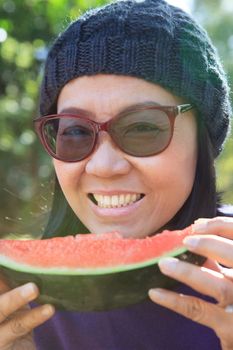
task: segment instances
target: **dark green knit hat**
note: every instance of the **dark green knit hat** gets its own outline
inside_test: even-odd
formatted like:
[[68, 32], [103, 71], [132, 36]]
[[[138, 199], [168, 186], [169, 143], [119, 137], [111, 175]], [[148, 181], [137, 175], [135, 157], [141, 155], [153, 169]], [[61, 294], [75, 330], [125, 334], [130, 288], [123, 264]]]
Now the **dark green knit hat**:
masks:
[[59, 93], [65, 84], [76, 77], [101, 73], [125, 75], [141, 78], [160, 85], [176, 95], [195, 105], [208, 130], [214, 150], [215, 156], [219, 154], [227, 134], [231, 112], [228, 84], [217, 54], [206, 32], [186, 13], [180, 9], [170, 5], [164, 0], [149, 0], [141, 1], [130, 0], [126, 1], [117, 1], [102, 8], [91, 10], [70, 25], [57, 39], [51, 48], [46, 61], [44, 76], [41, 88], [40, 113], [44, 115], [56, 112], [56, 104]]

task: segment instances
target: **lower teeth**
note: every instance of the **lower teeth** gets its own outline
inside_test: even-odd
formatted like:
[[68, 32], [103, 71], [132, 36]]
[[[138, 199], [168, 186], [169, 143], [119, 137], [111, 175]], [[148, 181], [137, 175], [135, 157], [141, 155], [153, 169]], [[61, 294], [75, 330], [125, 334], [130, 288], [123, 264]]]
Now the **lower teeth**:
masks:
[[118, 208], [125, 207], [134, 203], [136, 202], [131, 202], [126, 204], [113, 205], [115, 206], [111, 205], [104, 205], [100, 203], [96, 204], [100, 207], [103, 208]]

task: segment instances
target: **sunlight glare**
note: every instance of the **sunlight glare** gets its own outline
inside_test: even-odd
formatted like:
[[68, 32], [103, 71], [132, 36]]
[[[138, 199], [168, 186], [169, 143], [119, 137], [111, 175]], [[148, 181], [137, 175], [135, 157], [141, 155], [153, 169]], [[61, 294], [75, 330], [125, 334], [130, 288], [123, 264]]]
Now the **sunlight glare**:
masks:
[[192, 12], [193, 0], [166, 0], [168, 3], [174, 6], [179, 7], [185, 11], [189, 13], [191, 13]]

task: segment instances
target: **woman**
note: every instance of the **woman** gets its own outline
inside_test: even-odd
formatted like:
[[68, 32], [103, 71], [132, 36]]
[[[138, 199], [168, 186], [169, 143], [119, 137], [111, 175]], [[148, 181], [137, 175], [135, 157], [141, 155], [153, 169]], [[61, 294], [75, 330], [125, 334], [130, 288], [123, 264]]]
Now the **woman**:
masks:
[[[164, 228], [182, 228], [195, 222], [195, 229], [198, 235], [184, 242], [190, 250], [208, 257], [204, 267], [199, 267], [173, 259], [163, 259], [160, 263], [161, 272], [180, 281], [173, 291], [154, 289], [148, 291], [150, 299], [142, 303], [122, 309], [99, 313], [57, 312], [55, 316], [53, 307], [48, 305], [25, 309], [26, 304], [36, 298], [39, 292], [33, 284], [7, 292], [7, 285], [2, 281], [0, 339], [1, 349], [20, 348], [57, 349], [147, 349], [199, 349], [233, 349], [233, 271], [233, 219], [225, 215], [217, 197], [215, 184], [214, 161], [221, 151], [227, 132], [231, 113], [228, 86], [216, 53], [205, 32], [185, 13], [162, 0], [130, 1], [118, 1], [103, 8], [91, 11], [73, 23], [58, 38], [51, 49], [47, 59], [41, 91], [40, 116], [35, 123], [39, 135], [48, 153], [52, 156], [57, 179], [54, 202], [45, 236], [90, 231], [98, 233], [117, 230], [127, 237], [144, 237], [158, 232]], [[34, 329], [34, 338], [30, 333]]]

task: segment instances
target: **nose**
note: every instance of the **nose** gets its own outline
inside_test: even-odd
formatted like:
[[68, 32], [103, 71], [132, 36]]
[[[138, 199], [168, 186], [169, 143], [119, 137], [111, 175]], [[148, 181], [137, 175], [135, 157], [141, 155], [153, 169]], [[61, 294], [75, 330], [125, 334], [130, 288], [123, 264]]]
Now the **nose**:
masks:
[[130, 163], [125, 156], [123, 152], [119, 149], [117, 147], [113, 142], [109, 134], [104, 131], [99, 132], [97, 144], [95, 149], [88, 160], [86, 166], [86, 173], [100, 177], [106, 177], [104, 178], [112, 177], [118, 175], [126, 175], [130, 171], [131, 167]]

